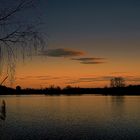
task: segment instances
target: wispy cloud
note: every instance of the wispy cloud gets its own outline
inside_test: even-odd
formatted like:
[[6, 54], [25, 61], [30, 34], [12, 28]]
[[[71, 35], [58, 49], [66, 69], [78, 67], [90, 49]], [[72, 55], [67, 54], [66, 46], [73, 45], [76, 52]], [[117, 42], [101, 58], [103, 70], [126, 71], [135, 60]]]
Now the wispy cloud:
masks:
[[[103, 76], [95, 77], [83, 77], [75, 79], [71, 79], [67, 82], [66, 83], [66, 84], [70, 84], [83, 83], [84, 82], [85, 83], [100, 82], [108, 82], [109, 84], [110, 80], [111, 79], [116, 76], [110, 75], [107, 76]], [[126, 84], [128, 82], [129, 83], [134, 82], [135, 83], [139, 83], [140, 81], [140, 77], [130, 76], [125, 76], [123, 77], [126, 81]]]
[[105, 58], [101, 58], [91, 57], [84, 57], [82, 58], [72, 58], [72, 60], [78, 61], [83, 64], [100, 64], [105, 63], [104, 59], [105, 61]]
[[38, 80], [48, 79], [46, 80], [53, 78], [51, 76], [47, 75], [48, 76], [42, 75], [38, 75], [40, 76], [27, 76], [17, 77], [17, 79], [24, 80], [30, 79], [31, 81], [31, 79], [33, 80], [37, 79]]
[[67, 82], [67, 84], [71, 84], [82, 83], [88, 83], [97, 82], [108, 81], [113, 77], [109, 76], [102, 76], [100, 77], [83, 77], [76, 79], [72, 79]]
[[58, 76], [44, 75], [39, 75], [37, 76], [29, 76], [21, 77], [17, 77], [17, 79], [22, 80], [38, 80], [43, 81], [56, 80], [68, 79], [68, 77], [64, 76], [63, 77], [61, 76], [62, 77]]
[[40, 52], [39, 56], [40, 55], [42, 55], [52, 57], [68, 57], [81, 56], [85, 54], [85, 52], [73, 49], [63, 48], [59, 48], [55, 49], [51, 49], [44, 51]]

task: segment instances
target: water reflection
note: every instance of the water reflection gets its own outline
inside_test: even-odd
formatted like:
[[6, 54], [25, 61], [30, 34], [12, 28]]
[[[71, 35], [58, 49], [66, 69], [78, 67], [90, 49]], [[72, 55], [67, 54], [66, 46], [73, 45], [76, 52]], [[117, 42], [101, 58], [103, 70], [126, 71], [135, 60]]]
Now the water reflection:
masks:
[[5, 120], [6, 118], [6, 104], [5, 100], [3, 100], [1, 105], [0, 108], [0, 118], [1, 120]]
[[[0, 115], [5, 116], [6, 120], [0, 124], [0, 140], [6, 140], [10, 138], [14, 140], [25, 139], [34, 139], [69, 140], [79, 139], [82, 140], [92, 140], [90, 139], [99, 140], [134, 140], [140, 140], [140, 112], [139, 108], [140, 104], [140, 96], [97, 96], [93, 95], [73, 96], [39, 96], [35, 95], [29, 96], [24, 95], [19, 97], [13, 96], [7, 96], [1, 97], [6, 100], [0, 103]], [[1, 122], [1, 116], [0, 119]]]
[[112, 99], [112, 103], [117, 105], [118, 106], [122, 106], [123, 105], [125, 101], [125, 97], [123, 96], [112, 96], [111, 99]]
[[124, 112], [126, 112], [124, 110], [125, 100], [125, 96], [112, 96], [111, 98], [111, 102], [112, 114], [114, 114], [114, 116], [122, 117]]

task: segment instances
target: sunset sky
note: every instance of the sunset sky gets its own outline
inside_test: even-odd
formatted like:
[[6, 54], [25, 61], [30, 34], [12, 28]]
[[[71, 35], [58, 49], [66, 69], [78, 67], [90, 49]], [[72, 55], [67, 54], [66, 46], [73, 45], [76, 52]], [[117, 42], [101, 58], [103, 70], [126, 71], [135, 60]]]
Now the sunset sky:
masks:
[[[126, 84], [140, 84], [140, 12], [140, 1], [134, 0], [62, 0], [41, 0], [38, 5], [38, 9], [42, 18], [44, 23], [42, 26], [43, 30], [47, 35], [46, 39], [47, 41], [47, 46], [44, 51], [38, 52], [38, 55], [33, 56], [32, 59], [28, 58], [23, 62], [22, 60], [18, 61], [16, 72], [16, 78], [14, 86], [19, 85], [24, 88], [28, 87], [39, 88], [44, 87], [48, 87], [51, 85], [59, 86], [63, 87], [67, 85], [85, 87], [103, 87], [109, 85], [109, 79], [114, 76], [123, 76], [126, 80]], [[33, 13], [33, 17], [35, 16]]]

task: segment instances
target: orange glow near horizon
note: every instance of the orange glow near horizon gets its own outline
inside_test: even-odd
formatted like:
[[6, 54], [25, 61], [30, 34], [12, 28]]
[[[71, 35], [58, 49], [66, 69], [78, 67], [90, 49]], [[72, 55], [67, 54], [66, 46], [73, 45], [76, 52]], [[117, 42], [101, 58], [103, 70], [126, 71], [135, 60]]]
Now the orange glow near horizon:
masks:
[[[43, 88], [48, 87], [52, 85], [57, 86], [64, 87], [68, 85], [79, 87], [102, 87], [109, 86], [110, 83], [109, 78], [105, 79], [104, 77], [119, 76], [125, 77], [130, 79], [139, 78], [140, 73], [135, 71], [136, 70], [131, 70], [131, 66], [123, 68], [121, 67], [116, 70], [117, 64], [116, 66], [110, 63], [109, 62], [104, 64], [98, 65], [88, 65], [80, 64], [77, 62], [70, 61], [69, 59], [65, 58], [46, 58], [45, 62], [44, 59], [37, 60], [37, 59], [27, 62], [24, 64], [21, 63], [17, 65], [16, 75], [16, 79], [14, 83], [13, 87], [15, 87], [19, 85], [23, 88]], [[126, 84], [139, 84], [139, 81], [127, 81], [127, 78], [126, 80]], [[4, 84], [8, 85], [8, 82]], [[124, 65], [120, 63], [122, 66]], [[127, 70], [128, 72], [124, 72]]]
[[[139, 52], [135, 50], [135, 54], [131, 49], [133, 44], [138, 45], [138, 41], [134, 43], [134, 41], [129, 41], [130, 43], [126, 42], [124, 43], [122, 42], [122, 45], [127, 46], [128, 44], [128, 52], [122, 49], [118, 49], [117, 46], [121, 44], [114, 42], [110, 42], [105, 40], [99, 41], [97, 40], [94, 42], [74, 44], [77, 45], [77, 49], [65, 49], [62, 51], [71, 51], [79, 50], [79, 52], [83, 52], [83, 56], [69, 57], [62, 57], [40, 56], [34, 56], [31, 61], [30, 58], [26, 59], [24, 63], [20, 60], [18, 61], [16, 71], [16, 79], [12, 87], [19, 85], [24, 88], [41, 88], [48, 87], [52, 85], [57, 86], [64, 87], [68, 85], [82, 87], [102, 87], [109, 86], [110, 83], [109, 78], [103, 78], [106, 77], [111, 77], [121, 76], [126, 78], [126, 84], [140, 84], [140, 67], [138, 59], [139, 59]], [[105, 58], [105, 63], [97, 64], [82, 64], [81, 61], [73, 60], [73, 58]], [[56, 48], [60, 48], [57, 45], [70, 47], [72, 44], [72, 42], [67, 44], [65, 42], [61, 44], [57, 44], [53, 43], [47, 49], [51, 48], [55, 49]], [[88, 46], [95, 46], [100, 49], [95, 50], [92, 47], [86, 48], [86, 44]], [[10, 86], [8, 81], [4, 83], [6, 86]], [[101, 50], [102, 46], [108, 50]], [[111, 48], [112, 45], [115, 48]]]

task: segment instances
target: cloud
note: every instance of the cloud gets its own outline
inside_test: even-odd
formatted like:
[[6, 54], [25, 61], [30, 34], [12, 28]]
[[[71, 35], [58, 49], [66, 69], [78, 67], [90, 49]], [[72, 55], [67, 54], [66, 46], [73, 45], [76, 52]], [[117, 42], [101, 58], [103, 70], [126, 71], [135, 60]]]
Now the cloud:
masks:
[[57, 49], [51, 49], [44, 51], [43, 51], [38, 55], [42, 55], [52, 57], [68, 57], [81, 56], [85, 54], [85, 52], [77, 50], [65, 48], [59, 48]]
[[72, 58], [72, 60], [79, 61], [81, 62], [79, 63], [86, 64], [100, 64], [105, 63], [104, 59], [105, 61], [105, 58], [101, 58], [91, 57], [84, 57], [82, 58]]
[[130, 74], [127, 72], [121, 72], [117, 71], [119, 72], [113, 72], [109, 74], [118, 74], [116, 75], [121, 74]]
[[39, 80], [43, 81], [56, 80], [68, 79], [69, 78], [65, 76], [61, 77], [63, 76], [60, 77], [58, 76], [44, 75], [40, 75], [36, 76], [29, 76], [21, 77], [17, 77], [17, 79], [22, 80], [28, 80], [26, 79], [30, 80], [28, 79], [33, 80]]
[[[109, 85], [110, 79], [111, 79], [115, 77], [116, 76], [110, 75], [107, 76], [103, 76], [95, 77], [83, 77], [75, 79], [71, 79], [67, 82], [65, 83], [68, 84], [75, 84], [84, 83], [88, 83], [103, 82], [108, 82]], [[135, 84], [140, 82], [140, 75], [139, 77], [131, 76], [123, 76], [124, 80], [125, 79], [127, 85], [127, 81], [129, 85], [130, 84], [132, 83], [130, 82], [134, 82]]]
[[69, 80], [66, 84], [73, 84], [82, 83], [86, 83], [99, 82], [109, 81], [111, 78], [110, 76], [105, 77], [103, 76], [99, 77], [82, 77], [77, 79], [73, 79]]
[[97, 62], [91, 61], [92, 62], [88, 61], [90, 62], [86, 61], [83, 61], [79, 63], [86, 64], [101, 64], [106, 62], [99, 62], [95, 61]]
[[78, 61], [82, 64], [100, 64], [105, 63], [105, 58], [95, 57], [86, 57], [74, 58], [72, 57], [85, 56], [86, 53], [83, 51], [73, 49], [65, 48], [58, 48], [56, 49], [49, 49], [45, 51], [40, 52], [40, 54], [38, 55], [53, 57], [67, 57], [71, 60]]
[[103, 60], [105, 58], [101, 58], [91, 57], [85, 57], [83, 58], [73, 58], [73, 60], [86, 61], [92, 61]]
[[40, 76], [30, 76], [18, 77], [16, 78], [22, 80], [31, 79], [35, 80], [35, 79], [39, 80], [46, 79], [50, 79], [52, 77], [48, 75], [47, 76], [43, 75], [38, 75]]

